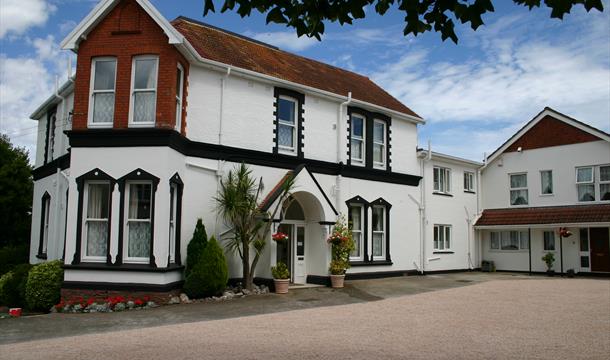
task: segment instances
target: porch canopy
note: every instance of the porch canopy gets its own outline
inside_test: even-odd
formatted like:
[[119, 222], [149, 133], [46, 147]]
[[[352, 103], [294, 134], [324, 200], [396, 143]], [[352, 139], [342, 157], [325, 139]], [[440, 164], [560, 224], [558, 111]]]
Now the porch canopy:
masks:
[[588, 225], [599, 226], [605, 226], [610, 225], [610, 204], [593, 204], [591, 205], [553, 206], [545, 207], [536, 207], [518, 208], [486, 209], [475, 223], [475, 228], [482, 229], [500, 227], [553, 227], [584, 226]]

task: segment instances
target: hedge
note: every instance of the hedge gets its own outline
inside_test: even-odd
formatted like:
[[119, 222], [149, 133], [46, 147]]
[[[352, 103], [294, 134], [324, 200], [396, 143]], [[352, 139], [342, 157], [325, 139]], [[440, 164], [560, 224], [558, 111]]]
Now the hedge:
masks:
[[60, 292], [63, 279], [63, 275], [62, 262], [59, 260], [39, 264], [35, 266], [30, 270], [26, 286], [25, 296], [27, 305], [30, 310], [39, 311], [48, 311], [51, 307], [59, 302], [61, 297]]

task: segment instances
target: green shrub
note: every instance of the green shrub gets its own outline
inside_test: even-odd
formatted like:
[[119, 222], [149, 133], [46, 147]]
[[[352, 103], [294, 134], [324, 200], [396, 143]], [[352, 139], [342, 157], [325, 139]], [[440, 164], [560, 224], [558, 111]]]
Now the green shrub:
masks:
[[28, 244], [22, 244], [18, 245], [8, 246], [0, 248], [0, 275], [6, 274], [19, 264], [28, 263], [29, 261], [29, 249]]
[[272, 275], [274, 279], [289, 279], [290, 277], [290, 272], [286, 264], [282, 262], [278, 262], [275, 266], [271, 267], [271, 269]]
[[219, 295], [225, 289], [228, 279], [228, 271], [224, 251], [213, 236], [207, 244], [199, 261], [194, 267], [192, 271], [186, 279], [184, 287], [185, 293], [192, 298], [198, 298]]
[[187, 258], [185, 272], [185, 279], [189, 276], [199, 259], [202, 255], [207, 243], [207, 234], [205, 228], [203, 224], [202, 219], [198, 219], [192, 238], [189, 243], [187, 247]]
[[30, 270], [26, 286], [25, 297], [29, 309], [37, 311], [48, 311], [54, 305], [60, 301], [60, 292], [63, 279], [62, 261], [57, 260], [36, 265]]
[[0, 304], [11, 307], [25, 307], [26, 303], [25, 300], [25, 289], [29, 271], [31, 268], [31, 264], [21, 264], [16, 266], [13, 270], [3, 275], [0, 279]]

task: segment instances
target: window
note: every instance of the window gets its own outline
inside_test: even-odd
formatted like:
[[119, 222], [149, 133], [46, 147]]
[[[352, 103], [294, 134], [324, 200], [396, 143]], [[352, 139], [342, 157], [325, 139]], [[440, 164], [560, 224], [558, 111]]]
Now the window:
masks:
[[490, 249], [495, 250], [510, 251], [525, 250], [529, 249], [529, 231], [504, 231], [500, 232], [496, 231], [490, 233]]
[[110, 182], [89, 182], [86, 186], [86, 190], [84, 196], [84, 210], [85, 214], [83, 228], [84, 233], [83, 236], [85, 240], [83, 259], [90, 261], [106, 261], [109, 234], [110, 192]]
[[600, 183], [599, 187], [600, 189], [599, 194], [600, 192], [600, 200], [605, 201], [610, 201], [610, 165], [605, 166], [600, 166], [599, 171]]
[[89, 127], [102, 126], [112, 126], [114, 117], [115, 97], [116, 61], [114, 58], [97, 58], [92, 61], [91, 95], [89, 109]]
[[40, 235], [38, 252], [37, 257], [41, 259], [47, 259], [47, 252], [49, 236], [50, 218], [50, 201], [51, 199], [49, 194], [46, 191], [42, 198], [41, 205], [41, 218]]
[[131, 182], [127, 184], [128, 193], [127, 198], [127, 218], [125, 224], [125, 231], [128, 240], [125, 245], [126, 260], [132, 262], [148, 262], [151, 248], [151, 240], [152, 230], [151, 226], [152, 184], [149, 182]]
[[555, 235], [553, 231], [544, 231], [543, 236], [544, 244], [543, 244], [545, 252], [546, 251], [554, 251], [555, 249]]
[[156, 117], [156, 99], [157, 77], [157, 70], [158, 58], [155, 56], [141, 56], [133, 58], [132, 71], [132, 91], [130, 113], [130, 125], [135, 126], [147, 126], [154, 125]]
[[552, 171], [550, 170], [545, 170], [540, 172], [541, 176], [541, 194], [544, 195], [552, 195], [553, 193], [553, 186]]
[[373, 159], [374, 167], [385, 168], [386, 148], [386, 123], [378, 120], [374, 120], [373, 135]]
[[591, 201], [595, 201], [594, 167], [583, 167], [581, 168], [577, 168], [576, 180], [578, 197], [578, 201], [583, 202]]
[[184, 73], [182, 65], [178, 64], [177, 66], [176, 89], [176, 122], [175, 120], [176, 125], [175, 129], [179, 132], [181, 132], [182, 115], [183, 91], [183, 81]]
[[510, 174], [510, 205], [527, 205], [528, 203], [527, 173], [521, 174]]
[[451, 225], [434, 225], [434, 251], [446, 251], [451, 249]]
[[284, 96], [280, 96], [278, 100], [278, 145], [280, 150], [293, 153], [296, 151], [297, 129], [296, 118], [297, 120], [297, 113], [296, 113], [298, 106], [297, 100]]
[[580, 240], [580, 251], [583, 252], [588, 252], [589, 250], [589, 233], [588, 228], [582, 228], [579, 230]]
[[386, 211], [385, 207], [379, 206], [372, 206], [372, 244], [373, 260], [381, 260], [385, 259], [385, 254], [386, 224], [385, 220], [386, 215]]
[[358, 165], [365, 165], [365, 152], [366, 148], [365, 141], [365, 119], [361, 116], [356, 114], [352, 114], [350, 127], [351, 131], [350, 148], [351, 163]]
[[176, 257], [176, 232], [177, 228], [176, 221], [177, 198], [178, 186], [177, 184], [170, 184], [170, 202], [169, 235], [169, 264], [175, 263]]
[[45, 163], [52, 161], [53, 159], [55, 143], [56, 119], [56, 110], [55, 110], [47, 116], [48, 121], [47, 125], [48, 129], [47, 140], [47, 150], [45, 159]]
[[464, 191], [469, 192], [474, 192], [474, 173], [470, 172], [464, 172]]
[[351, 252], [350, 257], [351, 260], [363, 260], [364, 227], [364, 206], [360, 205], [349, 205], [348, 222], [349, 228], [351, 229], [355, 246], [354, 250]]
[[434, 187], [433, 188], [434, 192], [441, 193], [449, 194], [451, 191], [451, 169], [447, 168], [439, 167], [434, 167], [433, 172]]

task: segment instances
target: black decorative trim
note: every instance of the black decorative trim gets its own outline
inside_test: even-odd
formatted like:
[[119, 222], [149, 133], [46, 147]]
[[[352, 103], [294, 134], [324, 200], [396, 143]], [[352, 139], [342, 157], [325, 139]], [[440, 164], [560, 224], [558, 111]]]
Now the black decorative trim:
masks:
[[72, 262], [73, 265], [77, 265], [81, 262], [82, 242], [82, 237], [84, 190], [85, 181], [107, 181], [109, 184], [109, 195], [108, 204], [109, 208], [107, 233], [108, 231], [106, 258], [106, 264], [111, 265], [111, 256], [110, 252], [111, 246], [111, 237], [112, 205], [112, 195], [114, 191], [116, 180], [98, 168], [96, 168], [80, 176], [75, 179], [77, 185], [78, 199], [76, 233], [76, 247]]
[[66, 200], [65, 204], [66, 204], [65, 208], [64, 227], [64, 231], [63, 248], [61, 260], [65, 260], [66, 250], [67, 237], [68, 221], [68, 214], [69, 194], [69, 186], [66, 190], [66, 195], [65, 200]]
[[475, 194], [477, 193], [475, 191], [465, 190], [464, 189], [464, 193]]
[[146, 264], [123, 264], [119, 266], [105, 264], [103, 263], [82, 263], [75, 265], [63, 265], [63, 269], [74, 270], [93, 270], [110, 271], [133, 272], [141, 272], [164, 273], [175, 271], [181, 271], [185, 268], [183, 265], [171, 264], [170, 266], [162, 268], [151, 267]]
[[[182, 202], [183, 190], [184, 184], [178, 173], [175, 173], [169, 181], [170, 185], [170, 192], [173, 190], [171, 186], [172, 184], [176, 185], [177, 192], [176, 197], [176, 213], [174, 221], [175, 223], [175, 252], [174, 257], [176, 265], [181, 265], [181, 226], [182, 206]], [[170, 257], [168, 254], [168, 267], [170, 263]], [[170, 210], [172, 205], [170, 203]], [[170, 200], [171, 202], [171, 195]]]
[[386, 257], [385, 261], [374, 260], [371, 254], [371, 262], [381, 265], [384, 264], [392, 264], [390, 253], [390, 212], [392, 205], [388, 202], [382, 198], [378, 198], [378, 199], [370, 203], [370, 207], [376, 206], [380, 206], [385, 208], [385, 218], [386, 222], [385, 227], [386, 253]]
[[383, 278], [400, 277], [413, 275], [417, 275], [419, 273], [415, 270], [397, 270], [395, 271], [368, 272], [352, 273], [347, 272], [345, 280], [350, 280], [375, 279]]
[[350, 262], [351, 267], [371, 266], [386, 266], [393, 265], [393, 261], [383, 260], [372, 260], [368, 261], [354, 261]]
[[[370, 261], [368, 253], [368, 212], [369, 202], [360, 196], [355, 196], [345, 202], [348, 208], [348, 215], [350, 212], [350, 205], [358, 205], [362, 206], [363, 210], [364, 219], [360, 219], [364, 226], [361, 233], [362, 237], [362, 243], [363, 261], [366, 262]], [[361, 262], [359, 261], [354, 261], [353, 263]], [[349, 262], [352, 264], [352, 261]], [[349, 220], [349, 214], [348, 217]]]
[[67, 153], [37, 168], [32, 170], [33, 180], [37, 180], [56, 174], [57, 169], [64, 170], [70, 167], [70, 153]]
[[307, 275], [306, 280], [307, 284], [313, 284], [327, 286], [331, 286], [331, 281], [329, 276], [311, 275]]
[[303, 106], [305, 102], [305, 95], [286, 88], [274, 87], [274, 98], [275, 96], [274, 109], [274, 144], [273, 153], [278, 155], [279, 151], [278, 139], [279, 129], [279, 110], [278, 112], [279, 97], [284, 96], [293, 98], [297, 100], [297, 120], [295, 125], [297, 130], [297, 139], [296, 149], [297, 151], [296, 156], [300, 159], [304, 158], [303, 146], [304, 136], [304, 125], [303, 127], [304, 120], [303, 116], [304, 112]]
[[313, 180], [317, 187], [332, 210], [336, 216], [340, 215], [332, 203], [330, 199], [326, 193], [322, 188], [318, 181], [314, 175], [310, 170], [306, 168], [307, 171]]
[[319, 221], [318, 223], [321, 225], [326, 226], [330, 225], [334, 225], [337, 223], [333, 221]]
[[453, 254], [456, 252], [452, 251], [434, 251], [433, 254]]
[[453, 197], [453, 195], [451, 194], [438, 192], [434, 192], [431, 194], [436, 195], [448, 197]]
[[423, 275], [443, 274], [457, 273], [470, 272], [476, 271], [480, 271], [480, 269], [448, 269], [446, 270], [441, 270], [429, 271], [425, 271]]
[[118, 252], [115, 265], [123, 265], [123, 244], [125, 209], [125, 186], [127, 181], [135, 181], [140, 180], [151, 181], [152, 185], [151, 202], [151, 239], [149, 257], [149, 267], [157, 267], [154, 255], [154, 232], [156, 192], [159, 182], [159, 178], [139, 168], [122, 177], [117, 181], [119, 185], [120, 199], [119, 224], [118, 243]]
[[386, 131], [385, 137], [386, 141], [385, 147], [386, 151], [386, 168], [379, 171], [391, 172], [391, 118], [384, 114], [370, 111], [361, 108], [349, 106], [347, 110], [348, 118], [348, 165], [351, 165], [351, 121], [352, 113], [358, 114], [364, 117], [365, 123], [365, 163], [364, 167], [370, 169], [374, 169], [373, 158], [373, 142], [374, 120], [382, 121], [386, 123], [385, 127]]
[[90, 129], [78, 131], [67, 131], [71, 147], [123, 147], [154, 146], [167, 146], [184, 155], [203, 158], [256, 165], [288, 169], [293, 169], [301, 164], [305, 164], [309, 170], [315, 173], [330, 175], [341, 175], [345, 177], [381, 182], [414, 186], [418, 186], [422, 177], [418, 176], [356, 166], [345, 165], [341, 163], [336, 163], [304, 158], [300, 159], [294, 156], [266, 152], [192, 141], [173, 130], [163, 129]]
[[[45, 143], [44, 162], [42, 163], [47, 164], [49, 161], [48, 157], [49, 151], [50, 139], [51, 131], [55, 131], [56, 118], [57, 108], [56, 106], [51, 109], [51, 110], [47, 112], [47, 116], [45, 136]], [[51, 126], [51, 120], [55, 115], [55, 119], [53, 121], [53, 126]]]
[[64, 281], [61, 288], [68, 289], [97, 290], [133, 291], [132, 292], [138, 291], [149, 292], [167, 292], [182, 288], [184, 281], [179, 281], [161, 285], [153, 284], [131, 283], [96, 282], [65, 281]]
[[[41, 198], [41, 216], [40, 223], [39, 242], [38, 251], [36, 257], [40, 259], [47, 259], [47, 249], [44, 249], [44, 223], [47, 216], [45, 203], [49, 200], [49, 213], [51, 208], [50, 203], [51, 197], [49, 193], [45, 191], [45, 192]], [[47, 240], [47, 248], [48, 246], [48, 238]]]

